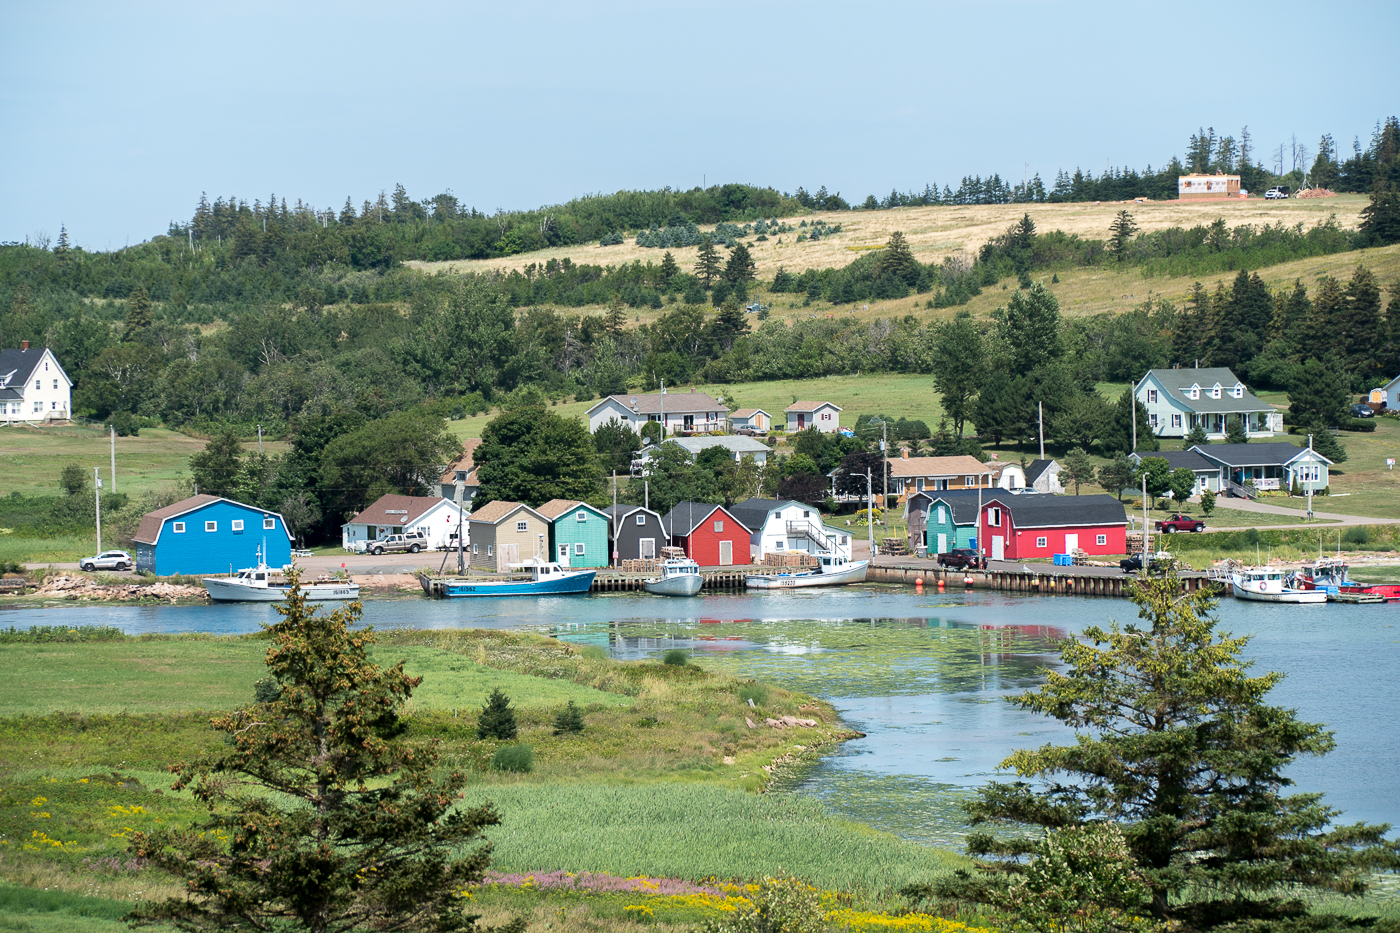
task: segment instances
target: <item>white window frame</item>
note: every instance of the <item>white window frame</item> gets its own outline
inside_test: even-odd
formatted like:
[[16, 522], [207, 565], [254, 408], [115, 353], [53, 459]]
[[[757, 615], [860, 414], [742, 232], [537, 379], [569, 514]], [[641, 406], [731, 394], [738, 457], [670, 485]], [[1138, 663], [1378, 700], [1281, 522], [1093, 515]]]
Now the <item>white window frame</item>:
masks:
[[584, 556], [586, 552], [585, 543], [581, 542], [574, 543], [574, 556]]
[[475, 555], [479, 554], [479, 546], [476, 542], [471, 545], [472, 549], [472, 554]]
[[1149, 424], [1155, 427], [1158, 422], [1158, 417], [1156, 413], [1151, 413], [1149, 416]]
[[1096, 534], [1096, 546], [1107, 546], [1107, 534]]
[[988, 525], [994, 527], [1001, 527], [1002, 521], [1002, 509], [999, 507], [993, 507], [988, 510]]
[[276, 527], [276, 523], [275, 518], [269, 516], [264, 518], [263, 523], [263, 530], [274, 530]]
[[1171, 417], [1171, 426], [1174, 428], [1178, 428], [1182, 427], [1182, 416], [1178, 413], [1173, 413]]
[[488, 558], [494, 556], [494, 547], [492, 544], [488, 544], [487, 550], [487, 554]]
[[1158, 393], [1156, 389], [1147, 389], [1147, 402], [1150, 404], [1155, 404], [1158, 400]]
[[1048, 537], [1044, 536], [1037, 536], [1036, 541], [1035, 548], [1046, 548], [1048, 545]]
[[581, 511], [576, 512], [576, 521], [581, 522], [586, 521], [587, 516], [585, 511], [579, 510]]
[[231, 520], [231, 531], [236, 532], [240, 532], [244, 530], [244, 520], [239, 519]]
[[1211, 395], [1212, 399], [1221, 399], [1221, 388], [1218, 384], [1212, 388]]
[[524, 533], [528, 531], [528, 522], [525, 520], [520, 520], [516, 522], [516, 533]]
[[186, 530], [186, 522], [172, 522], [172, 533], [183, 534]]
[[1321, 481], [1321, 468], [1319, 464], [1303, 464], [1298, 467], [1298, 474], [1299, 482], [1312, 483], [1317, 483]]
[[1243, 397], [1243, 386], [1238, 384], [1232, 391], [1233, 397], [1238, 399]]
[[975, 483], [975, 477], [968, 475], [970, 476], [965, 476], [964, 481], [964, 486], [973, 486]]
[[59, 380], [55, 379], [53, 381], [53, 389], [58, 391], [59, 387]]
[[638, 514], [635, 519], [635, 524], [639, 526], [644, 526], [646, 523], [646, 516], [642, 514]]
[[218, 524], [216, 520], [206, 520], [204, 524], [205, 525], [204, 529], [206, 533], [213, 532], [217, 532], [217, 526]]
[[717, 533], [722, 533], [724, 530], [724, 524], [723, 520], [715, 520], [714, 525], [714, 531]]

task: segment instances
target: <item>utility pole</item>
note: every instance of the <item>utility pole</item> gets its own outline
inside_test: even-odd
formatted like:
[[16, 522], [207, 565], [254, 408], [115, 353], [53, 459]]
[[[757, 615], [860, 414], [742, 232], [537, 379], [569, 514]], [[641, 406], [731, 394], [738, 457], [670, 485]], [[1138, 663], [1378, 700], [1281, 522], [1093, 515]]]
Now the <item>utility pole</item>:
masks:
[[463, 575], [465, 571], [464, 548], [467, 525], [462, 516], [462, 501], [464, 494], [464, 479], [456, 478], [454, 484], [454, 500], [457, 507], [458, 563], [458, 574]]
[[867, 521], [869, 553], [870, 557], [875, 556], [873, 541], [873, 491], [871, 471], [869, 467], [867, 469]]
[[1136, 415], [1136, 409], [1137, 401], [1135, 391], [1134, 391], [1130, 400], [1131, 408], [1132, 434], [1132, 452], [1136, 451], [1137, 444]]
[[[1313, 487], [1311, 483], [1307, 483], [1307, 517], [1310, 521], [1313, 517], [1312, 499], [1313, 493]], [[1310, 432], [1308, 436], [1308, 448], [1310, 452], [1313, 450], [1313, 436]]]
[[613, 539], [612, 560], [612, 566], [616, 568], [619, 556], [618, 545], [618, 530], [619, 528], [617, 514], [617, 476], [615, 467], [612, 472], [613, 509], [612, 524]]
[[665, 392], [664, 379], [660, 379], [660, 421], [661, 429], [659, 437], [658, 446], [664, 441], [666, 434], [666, 426], [664, 410]]
[[95, 492], [96, 529], [97, 550], [100, 555], [102, 549], [101, 513], [100, 500], [100, 492], [102, 484], [99, 468], [94, 467]]
[[1148, 522], [1148, 503], [1146, 485], [1146, 475], [1144, 474], [1142, 478], [1143, 510], [1143, 519], [1144, 523], [1143, 532], [1143, 557], [1142, 572], [1147, 572], [1148, 566], [1149, 529]]
[[260, 456], [263, 452], [262, 435], [262, 427], [259, 423], [258, 428], [258, 440], [259, 450]]
[[1045, 460], [1043, 421], [1043, 402], [1038, 402], [1039, 449], [1039, 456], [1041, 460]]
[[882, 455], [882, 465], [884, 477], [884, 487], [882, 505], [882, 524], [884, 531], [888, 534], [888, 520], [885, 513], [888, 505], [888, 497], [889, 455], [887, 435], [888, 423], [882, 419], [878, 419], [882, 432], [880, 448]]
[[112, 483], [112, 492], [117, 493], [115, 449], [115, 430], [114, 426], [110, 426], [111, 436], [111, 468], [110, 472]]

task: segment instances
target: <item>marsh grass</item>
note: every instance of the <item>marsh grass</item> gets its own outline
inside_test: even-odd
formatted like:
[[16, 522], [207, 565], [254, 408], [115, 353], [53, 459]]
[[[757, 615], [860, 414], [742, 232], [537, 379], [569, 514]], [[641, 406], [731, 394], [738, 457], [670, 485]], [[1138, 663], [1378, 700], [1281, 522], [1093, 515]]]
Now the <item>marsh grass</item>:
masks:
[[[72, 890], [62, 886], [67, 878], [41, 874], [23, 876], [29, 879], [22, 882], [0, 883], [0, 929], [12, 933], [117, 933], [131, 929], [119, 919], [134, 906], [131, 902], [104, 895]], [[10, 879], [9, 865], [0, 856], [0, 878]]]

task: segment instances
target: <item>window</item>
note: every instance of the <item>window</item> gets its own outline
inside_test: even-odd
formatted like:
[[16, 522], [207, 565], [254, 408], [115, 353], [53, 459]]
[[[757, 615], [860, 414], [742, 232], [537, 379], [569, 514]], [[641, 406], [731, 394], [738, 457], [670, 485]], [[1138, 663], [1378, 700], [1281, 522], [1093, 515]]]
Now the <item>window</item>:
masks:
[[1320, 465], [1314, 464], [1310, 465], [1303, 465], [1297, 469], [1297, 474], [1300, 482], [1311, 483], [1316, 483], [1321, 481], [1321, 474]]
[[723, 532], [724, 528], [724, 524], [722, 520], [716, 520], [714, 523], [714, 532]]
[[576, 543], [574, 546], [574, 556], [581, 556], [585, 555], [585, 543]]
[[244, 529], [244, 520], [231, 520], [231, 530], [235, 532], [242, 532]]
[[41, 389], [42, 381], [36, 379], [35, 385], [35, 389], [37, 390]]
[[217, 532], [217, 521], [205, 521], [205, 532]]
[[1107, 534], [1098, 534], [1096, 537], [1096, 545], [1101, 546], [1107, 546]]
[[173, 533], [185, 533], [186, 528], [184, 522], [174, 522], [172, 525], [172, 529]]
[[578, 511], [576, 514], [576, 521], [582, 522], [587, 520], [586, 512], [582, 511]]
[[946, 523], [946, 512], [944, 506], [941, 505], [936, 508], [937, 524], [942, 524]]
[[640, 526], [644, 526], [646, 524], [646, 520], [645, 515], [641, 514], [637, 514], [635, 521], [636, 525]]
[[1178, 428], [1182, 427], [1182, 415], [1174, 413], [1171, 417], [1171, 423], [1173, 428]]
[[472, 549], [472, 554], [475, 555], [479, 554], [479, 546], [476, 542], [471, 545]]
[[527, 532], [528, 526], [527, 521], [522, 520], [516, 522], [516, 532], [521, 533]]
[[1221, 388], [1218, 384], [1212, 388], [1211, 396], [1213, 399], [1217, 399], [1221, 398]]
[[1156, 413], [1152, 413], [1149, 417], [1149, 422], [1152, 426], [1156, 426], [1158, 422], [1158, 417]]
[[493, 556], [494, 550], [494, 545], [488, 544], [487, 552], [487, 556], [489, 557]]
[[974, 485], [975, 481], [974, 476], [965, 476], [964, 483], [965, 486], [970, 486]]
[[992, 526], [1001, 526], [1001, 509], [994, 507], [988, 510], [988, 524]]
[[1199, 386], [1193, 386], [1189, 391], [1188, 395], [1192, 399], [1197, 401], [1200, 397], [1200, 390]]
[[274, 530], [276, 526], [275, 518], [268, 516], [263, 519], [263, 530]]
[[51, 402], [51, 409], [56, 410], [57, 408], [57, 403], [58, 402], [55, 401]]
[[1150, 404], [1155, 404], [1158, 400], [1158, 391], [1155, 389], [1149, 389], [1147, 392], [1147, 402]]
[[1036, 538], [1036, 542], [1035, 546], [1038, 548], [1046, 548], [1048, 545], [1048, 541], [1047, 537], [1041, 536]]
[[33, 404], [33, 411], [38, 412], [42, 411], [42, 402], [36, 400]]
[[1238, 383], [1232, 392], [1233, 397], [1238, 398], [1243, 398], [1243, 386]]
[[53, 380], [53, 389], [57, 390], [59, 387], [59, 382], [57, 379]]

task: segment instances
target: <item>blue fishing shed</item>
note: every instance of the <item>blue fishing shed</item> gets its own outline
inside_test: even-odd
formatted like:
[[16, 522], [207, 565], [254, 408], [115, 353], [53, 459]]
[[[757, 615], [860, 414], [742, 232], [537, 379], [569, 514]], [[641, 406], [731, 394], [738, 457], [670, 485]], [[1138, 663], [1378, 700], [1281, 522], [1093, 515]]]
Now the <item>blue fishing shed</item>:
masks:
[[997, 490], [967, 491], [957, 490], [925, 491], [910, 494], [907, 500], [907, 523], [912, 547], [925, 546], [929, 554], [945, 553], [956, 548], [971, 548], [976, 546], [979, 499], [990, 499]]
[[143, 517], [134, 539], [136, 568], [160, 575], [225, 573], [256, 566], [260, 550], [265, 563], [272, 568], [290, 564], [292, 538], [281, 515], [221, 497], [201, 494], [148, 513]]

